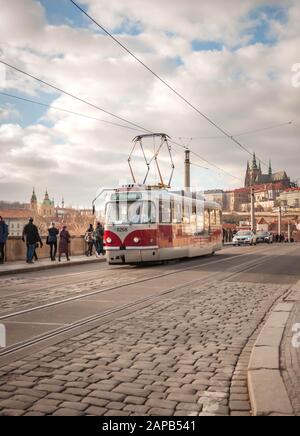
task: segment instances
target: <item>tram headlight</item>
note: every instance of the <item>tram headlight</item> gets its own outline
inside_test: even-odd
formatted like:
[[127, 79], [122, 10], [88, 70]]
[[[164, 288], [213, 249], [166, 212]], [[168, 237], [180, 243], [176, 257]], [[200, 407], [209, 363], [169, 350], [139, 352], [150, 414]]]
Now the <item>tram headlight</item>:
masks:
[[112, 243], [112, 239], [109, 237], [106, 238], [106, 243], [111, 244]]
[[140, 242], [140, 238], [138, 237], [134, 237], [133, 240], [134, 243], [137, 244]]

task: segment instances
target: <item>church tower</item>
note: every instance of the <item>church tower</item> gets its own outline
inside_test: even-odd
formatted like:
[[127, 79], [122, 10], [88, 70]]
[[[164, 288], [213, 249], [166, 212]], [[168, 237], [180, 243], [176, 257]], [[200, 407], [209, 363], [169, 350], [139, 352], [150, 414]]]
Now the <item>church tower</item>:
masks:
[[37, 199], [34, 187], [33, 190], [30, 203], [30, 208], [33, 212], [37, 213], [38, 211], [38, 206]]
[[43, 202], [41, 206], [41, 212], [42, 216], [47, 217], [52, 217], [55, 215], [54, 200], [52, 201], [50, 200], [49, 195], [47, 190], [46, 188], [45, 196]]
[[257, 182], [257, 181], [262, 173], [261, 167], [261, 163], [260, 162], [258, 167], [257, 163], [256, 156], [254, 152], [253, 155], [252, 164], [250, 168], [249, 161], [247, 163], [247, 167], [245, 179], [245, 187], [249, 187]]
[[251, 184], [251, 179], [250, 168], [249, 161], [247, 161], [247, 166], [245, 178], [245, 187], [249, 187]]
[[271, 178], [272, 174], [272, 170], [271, 159], [269, 162], [269, 167], [268, 174]]

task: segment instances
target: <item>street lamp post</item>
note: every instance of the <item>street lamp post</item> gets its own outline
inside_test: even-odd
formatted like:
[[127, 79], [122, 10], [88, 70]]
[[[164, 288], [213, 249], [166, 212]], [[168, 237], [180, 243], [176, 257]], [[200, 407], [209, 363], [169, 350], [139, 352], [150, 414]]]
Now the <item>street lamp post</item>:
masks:
[[279, 206], [278, 213], [278, 234], [280, 237], [281, 233], [281, 220], [282, 212], [282, 208], [283, 207]]
[[[278, 234], [280, 239], [282, 227], [282, 220], [283, 212], [285, 212], [287, 211], [287, 207], [285, 206], [281, 206], [281, 204], [278, 208], [274, 209], [273, 208], [274, 212], [278, 212]], [[290, 243], [291, 237], [291, 231], [290, 222], [289, 220], [288, 227], [288, 240]]]
[[251, 199], [251, 231], [255, 233], [256, 233], [255, 213], [255, 200], [254, 189], [252, 186], [250, 191]]

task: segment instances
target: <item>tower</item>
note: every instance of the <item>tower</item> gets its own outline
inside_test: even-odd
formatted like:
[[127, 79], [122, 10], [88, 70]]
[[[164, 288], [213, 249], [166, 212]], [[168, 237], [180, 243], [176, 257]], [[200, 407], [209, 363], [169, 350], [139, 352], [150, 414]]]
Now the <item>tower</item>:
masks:
[[247, 166], [245, 178], [245, 187], [249, 187], [251, 184], [250, 168], [249, 161], [247, 161]]
[[45, 217], [53, 217], [55, 213], [54, 206], [54, 201], [50, 200], [49, 195], [47, 189], [46, 190], [43, 202], [41, 206], [41, 215]]
[[272, 170], [271, 159], [269, 162], [269, 168], [268, 172], [269, 176], [272, 176]]
[[37, 199], [35, 191], [35, 188], [33, 188], [33, 190], [30, 202], [30, 209], [35, 212], [37, 213], [38, 211], [38, 206]]

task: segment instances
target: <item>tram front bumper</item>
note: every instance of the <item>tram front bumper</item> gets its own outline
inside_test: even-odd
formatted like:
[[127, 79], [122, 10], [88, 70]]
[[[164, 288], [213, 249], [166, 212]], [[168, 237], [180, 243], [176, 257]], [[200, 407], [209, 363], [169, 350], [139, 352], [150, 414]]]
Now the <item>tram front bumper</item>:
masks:
[[107, 262], [110, 264], [132, 264], [159, 260], [159, 255], [158, 248], [148, 247], [150, 248], [145, 248], [141, 249], [137, 248], [117, 249], [108, 249], [106, 252]]

